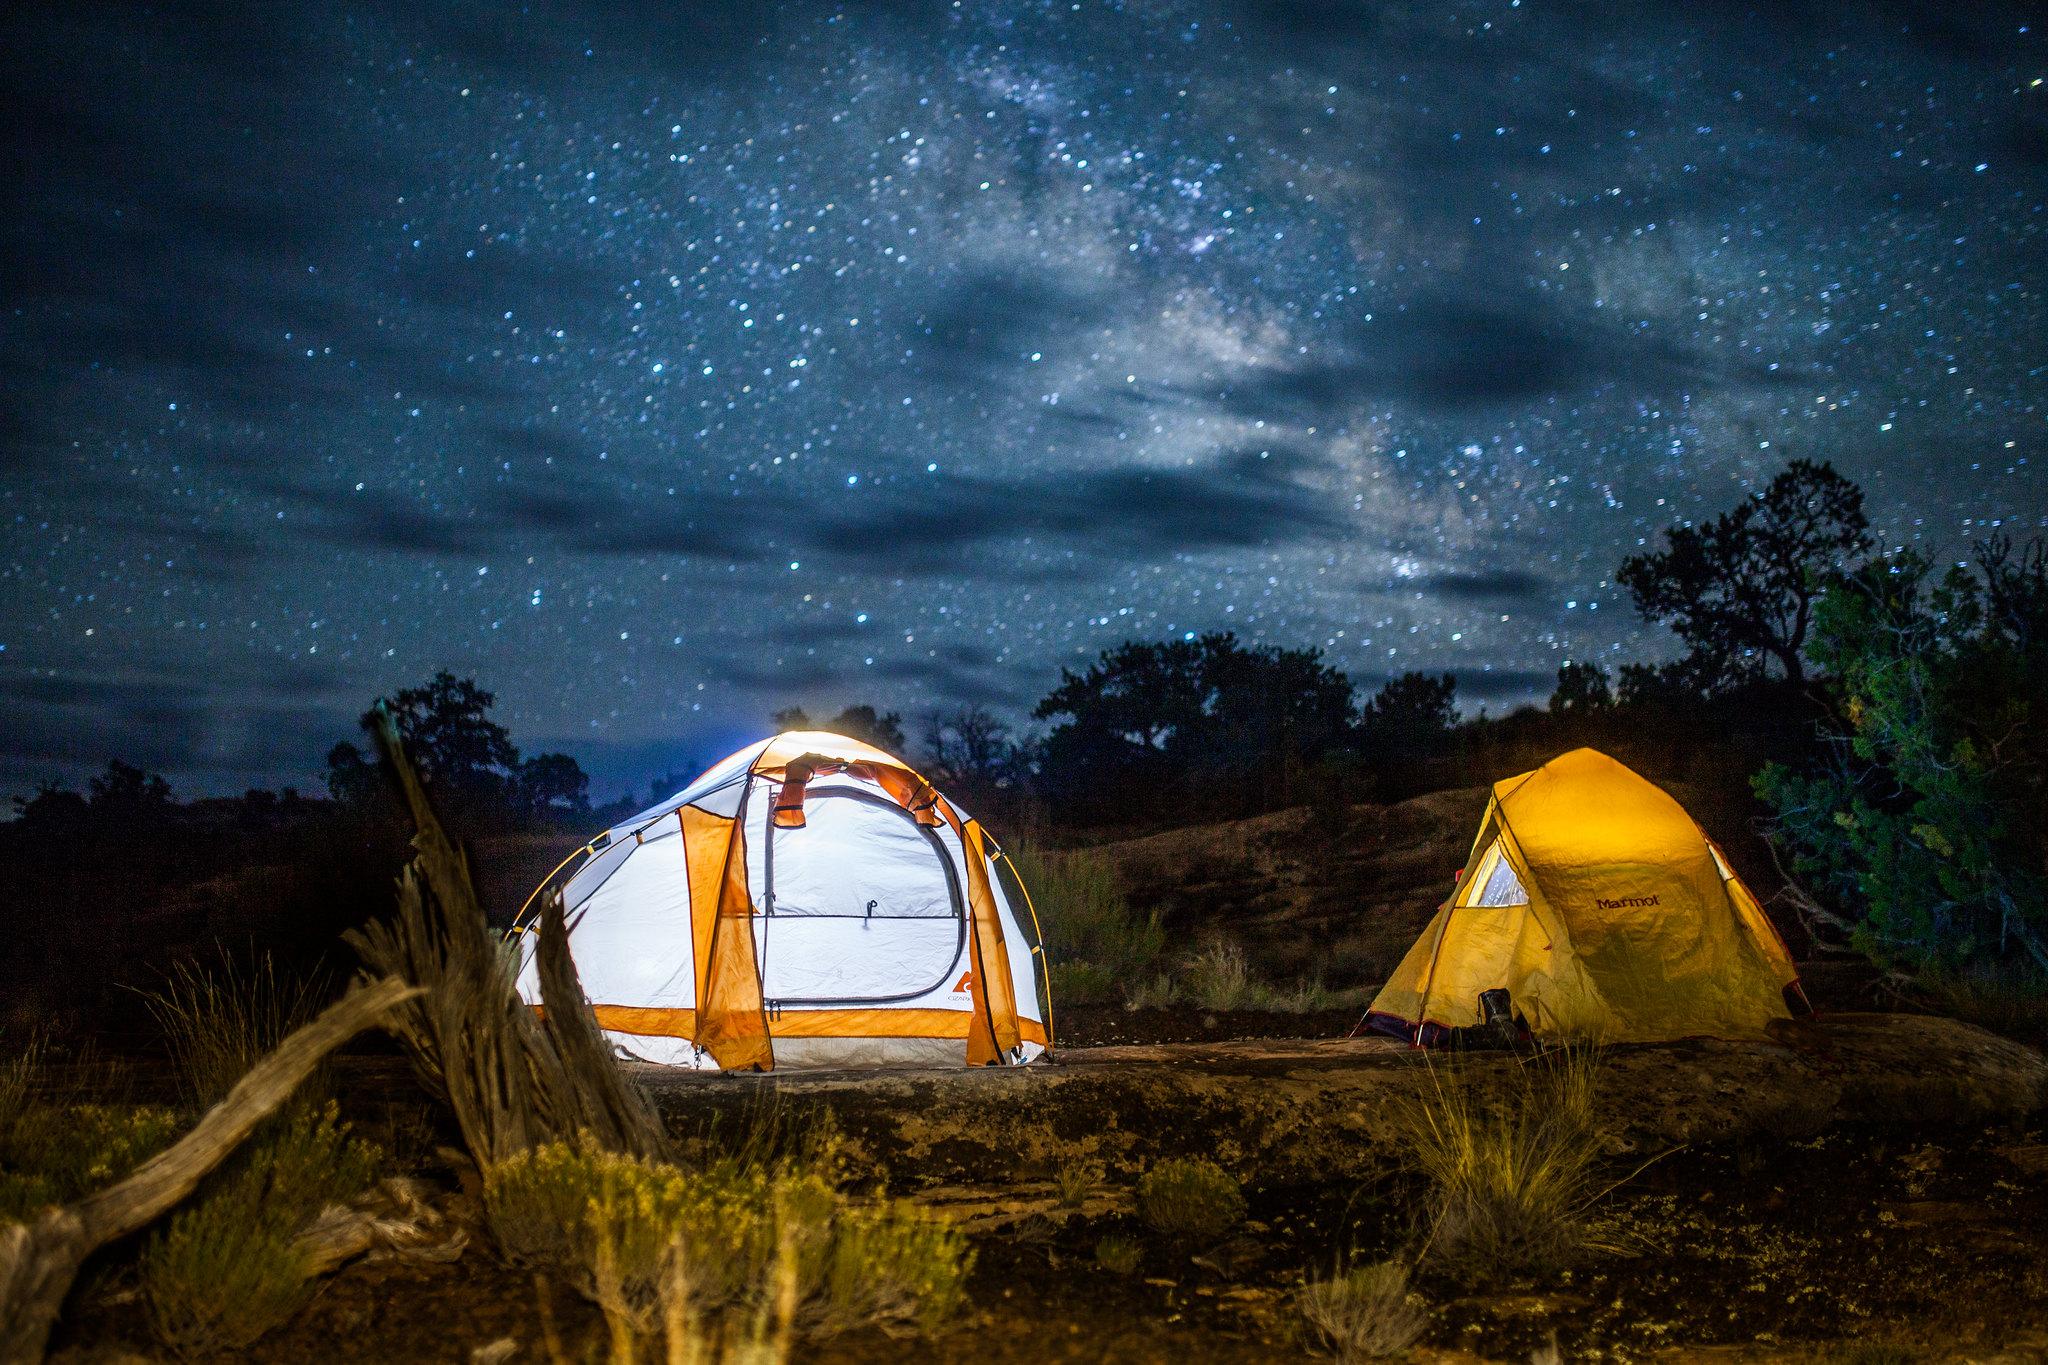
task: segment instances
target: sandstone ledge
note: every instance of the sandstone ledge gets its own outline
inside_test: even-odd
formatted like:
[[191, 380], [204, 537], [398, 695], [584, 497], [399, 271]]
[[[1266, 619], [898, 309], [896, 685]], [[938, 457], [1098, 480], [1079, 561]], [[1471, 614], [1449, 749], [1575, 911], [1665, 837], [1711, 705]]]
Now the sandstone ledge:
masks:
[[[1206, 1154], [1261, 1184], [1282, 1185], [1354, 1177], [1395, 1164], [1389, 1100], [1428, 1087], [1431, 1067], [1464, 1069], [1484, 1086], [1508, 1085], [1520, 1061], [1506, 1054], [1427, 1055], [1385, 1038], [1271, 1041], [1066, 1049], [1055, 1063], [1024, 1068], [786, 1073], [727, 1077], [635, 1067], [672, 1123], [693, 1125], [710, 1111], [757, 1103], [766, 1091], [793, 1101], [828, 1103], [853, 1142], [900, 1179], [935, 1182], [1041, 1175], [1079, 1160], [1126, 1172], [1166, 1154]], [[1784, 1028], [1770, 1041], [1701, 1040], [1610, 1048], [1604, 1058], [1600, 1106], [1609, 1150], [1649, 1154], [1677, 1146], [1809, 1137], [1835, 1124], [1954, 1126], [2004, 1121], [2048, 1108], [2048, 1057], [1954, 1019], [1897, 1014], [1840, 1014]]]

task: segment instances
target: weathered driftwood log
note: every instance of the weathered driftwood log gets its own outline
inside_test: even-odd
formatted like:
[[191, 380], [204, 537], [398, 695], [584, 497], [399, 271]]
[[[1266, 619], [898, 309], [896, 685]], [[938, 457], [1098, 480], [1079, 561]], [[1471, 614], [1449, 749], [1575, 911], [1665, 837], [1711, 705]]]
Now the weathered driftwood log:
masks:
[[143, 1164], [125, 1180], [70, 1205], [50, 1207], [30, 1222], [0, 1227], [0, 1365], [39, 1361], [65, 1296], [85, 1258], [102, 1245], [144, 1228], [183, 1199], [267, 1117], [279, 1108], [332, 1050], [381, 1020], [390, 1010], [420, 993], [401, 980], [389, 977], [357, 988], [286, 1039], [260, 1061], [176, 1144]]
[[539, 1144], [588, 1132], [607, 1148], [651, 1157], [666, 1154], [667, 1137], [650, 1103], [617, 1067], [576, 977], [559, 900], [550, 903], [542, 917], [539, 956], [544, 1018], [520, 1002], [513, 985], [517, 959], [486, 923], [462, 850], [444, 833], [387, 713], [379, 711], [372, 731], [396, 774], [416, 824], [415, 860], [400, 874], [397, 917], [344, 935], [373, 971], [396, 975], [426, 990], [425, 996], [396, 1017], [393, 1024], [427, 1090], [450, 1106], [471, 1157], [484, 1169]]

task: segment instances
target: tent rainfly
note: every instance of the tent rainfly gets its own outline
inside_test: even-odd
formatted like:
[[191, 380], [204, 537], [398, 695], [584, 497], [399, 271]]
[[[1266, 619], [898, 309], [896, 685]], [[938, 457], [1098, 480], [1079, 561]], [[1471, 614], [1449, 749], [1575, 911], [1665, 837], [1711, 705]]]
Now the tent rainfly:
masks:
[[[622, 1055], [677, 1066], [726, 1070], [929, 1062], [1015, 1064], [1030, 1061], [1051, 1047], [1050, 1006], [1035, 921], [1013, 866], [980, 826], [899, 759], [867, 744], [824, 732], [788, 732], [750, 746], [716, 765], [681, 792], [598, 837], [562, 887], [571, 954], [600, 1025]], [[540, 1003], [532, 934], [523, 934], [518, 989], [527, 1003]]]
[[1754, 1035], [1804, 1001], [1787, 948], [1721, 851], [1672, 797], [1622, 764], [1588, 747], [1496, 784], [1456, 890], [1439, 910], [1370, 1007], [1367, 1025], [1421, 1045], [1441, 1044], [1495, 1012], [1517, 1018], [1536, 1036], [1615, 1042]]

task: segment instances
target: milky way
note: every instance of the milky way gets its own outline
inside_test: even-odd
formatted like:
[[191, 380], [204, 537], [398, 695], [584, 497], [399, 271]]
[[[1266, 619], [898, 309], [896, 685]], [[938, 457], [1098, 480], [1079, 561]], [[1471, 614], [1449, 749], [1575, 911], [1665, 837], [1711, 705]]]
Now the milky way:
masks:
[[2042, 262], [2048, 200], [2048, 51], [2023, 8], [1645, 7], [1526, 2], [1357, 7], [1329, 4], [650, 8], [265, 5], [231, 17], [51, 6], [6, 21], [8, 178], [0, 364], [0, 788], [76, 778], [115, 754], [166, 771], [184, 793], [316, 780], [321, 757], [370, 697], [447, 667], [492, 687], [517, 740], [581, 756], [604, 794], [757, 736], [775, 707], [868, 701], [909, 715], [974, 701], [1021, 720], [1059, 674], [1112, 643], [1225, 628], [1258, 643], [1318, 646], [1366, 687], [1407, 668], [1456, 671], [1467, 709], [1540, 699], [1565, 658], [1634, 659], [1670, 651], [1610, 584], [1615, 564], [1674, 521], [1717, 513], [1795, 456], [1829, 459], [1865, 486], [1882, 541], [1954, 558], [1987, 533], [2045, 527]]

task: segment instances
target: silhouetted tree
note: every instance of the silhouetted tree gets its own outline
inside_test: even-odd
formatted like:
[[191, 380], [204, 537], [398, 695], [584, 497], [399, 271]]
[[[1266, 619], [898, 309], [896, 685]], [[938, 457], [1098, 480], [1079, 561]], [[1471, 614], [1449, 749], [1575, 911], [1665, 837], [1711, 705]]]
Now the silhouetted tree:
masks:
[[326, 755], [325, 785], [332, 799], [345, 804], [360, 804], [373, 798], [382, 788], [382, 779], [377, 767], [357, 745], [344, 741], [333, 746]]
[[[1123, 644], [1105, 652], [1081, 675], [1063, 669], [1061, 684], [1034, 709], [1037, 719], [1066, 718], [1045, 739], [1041, 777], [1065, 800], [1118, 802], [1140, 797], [1151, 803], [1234, 802], [1251, 805], [1288, 798], [1289, 771], [1346, 743], [1351, 719], [1352, 687], [1346, 675], [1322, 662], [1320, 651], [1243, 647], [1231, 633], [1217, 633], [1192, 640]], [[1193, 789], [1196, 778], [1215, 779], [1204, 792]]]
[[118, 760], [111, 760], [102, 774], [91, 778], [88, 785], [89, 801], [96, 815], [116, 814], [131, 815], [163, 812], [170, 804], [170, 786], [163, 777]]
[[1607, 672], [1598, 665], [1568, 661], [1559, 668], [1556, 687], [1547, 706], [1553, 714], [1580, 713], [1611, 707], [1615, 701]]
[[1380, 746], [1413, 752], [1425, 748], [1446, 737], [1458, 720], [1455, 703], [1456, 677], [1448, 673], [1432, 677], [1418, 671], [1407, 672], [1389, 681], [1363, 706], [1360, 729], [1368, 752]]
[[1829, 576], [1843, 571], [1871, 548], [1860, 488], [1827, 464], [1795, 459], [1763, 490], [1704, 526], [1676, 525], [1665, 532], [1667, 548], [1630, 557], [1619, 568], [1615, 580], [1630, 593], [1644, 619], [1668, 625], [1690, 648], [1692, 677], [1709, 679], [1710, 689], [1764, 675], [1772, 663], [1795, 685], [1805, 679], [1802, 657], [1815, 602]]
[[1001, 788], [1010, 784], [1018, 777], [1018, 748], [1006, 723], [994, 713], [979, 705], [968, 705], [949, 711], [931, 713], [925, 720], [923, 743], [929, 770], [936, 781], [971, 789]]
[[518, 805], [530, 816], [544, 818], [586, 814], [590, 811], [589, 779], [572, 757], [559, 753], [547, 753], [524, 759], [517, 767], [515, 785]]

